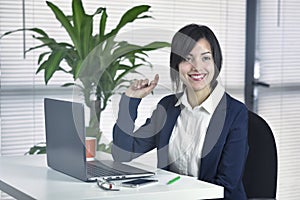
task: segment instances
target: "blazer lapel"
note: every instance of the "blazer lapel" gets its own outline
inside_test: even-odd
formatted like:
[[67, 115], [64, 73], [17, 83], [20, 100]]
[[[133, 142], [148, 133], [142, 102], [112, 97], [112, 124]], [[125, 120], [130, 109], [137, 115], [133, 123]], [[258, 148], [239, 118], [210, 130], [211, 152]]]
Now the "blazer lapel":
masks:
[[217, 142], [220, 137], [221, 134], [224, 126], [225, 126], [225, 120], [226, 116], [227, 104], [226, 99], [227, 101], [226, 95], [224, 94], [213, 115], [210, 121], [205, 138], [205, 139], [202, 151], [202, 158], [203, 158], [210, 152]]
[[[167, 108], [166, 107], [167, 112], [167, 116], [165, 124], [160, 132], [160, 138], [158, 150], [158, 167], [167, 170], [169, 167], [168, 148], [169, 140], [171, 136], [172, 132], [178, 117], [181, 111], [181, 110], [180, 106], [175, 107], [175, 105], [177, 101], [175, 101], [175, 103], [170, 102], [171, 105]], [[178, 98], [173, 98], [176, 99]]]

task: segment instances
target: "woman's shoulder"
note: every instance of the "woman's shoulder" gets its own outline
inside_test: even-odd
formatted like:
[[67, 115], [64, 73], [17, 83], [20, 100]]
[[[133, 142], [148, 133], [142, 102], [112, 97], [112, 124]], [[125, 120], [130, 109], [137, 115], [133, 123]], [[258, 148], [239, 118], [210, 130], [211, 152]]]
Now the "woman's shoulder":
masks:
[[180, 96], [182, 96], [183, 93], [178, 93], [174, 94], [170, 94], [166, 96], [163, 97], [159, 102], [159, 104], [167, 106], [165, 105], [175, 105], [177, 102]]
[[247, 111], [248, 110], [245, 104], [236, 98], [232, 97], [230, 94], [226, 93], [225, 93], [227, 101], [227, 105], [232, 109], [237, 110], [243, 110]]

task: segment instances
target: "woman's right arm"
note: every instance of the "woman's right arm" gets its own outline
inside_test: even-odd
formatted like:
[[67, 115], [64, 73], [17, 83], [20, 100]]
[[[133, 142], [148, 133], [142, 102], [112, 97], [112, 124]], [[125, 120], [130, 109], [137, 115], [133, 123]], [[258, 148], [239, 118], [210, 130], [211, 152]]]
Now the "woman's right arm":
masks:
[[137, 117], [137, 109], [141, 99], [151, 93], [156, 86], [159, 78], [157, 74], [154, 80], [149, 83], [148, 79], [142, 80], [136, 80], [126, 91], [122, 96], [119, 105], [119, 110], [118, 117], [113, 129], [113, 140], [112, 153], [114, 160], [123, 162], [132, 160], [134, 158], [152, 149], [153, 149], [154, 145], [153, 141], [155, 136], [152, 133], [152, 128], [149, 126], [151, 119], [147, 119], [146, 124], [142, 127], [135, 134], [134, 131], [135, 121]]

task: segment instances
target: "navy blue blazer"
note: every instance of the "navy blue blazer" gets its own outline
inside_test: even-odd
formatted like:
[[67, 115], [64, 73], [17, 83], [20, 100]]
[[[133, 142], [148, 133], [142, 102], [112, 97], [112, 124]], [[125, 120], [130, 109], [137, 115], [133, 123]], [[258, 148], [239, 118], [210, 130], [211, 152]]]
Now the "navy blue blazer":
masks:
[[[248, 116], [246, 106], [229, 95], [225, 93], [212, 116], [209, 124], [204, 143], [200, 165], [200, 171], [198, 179], [219, 185], [224, 186], [224, 199], [242, 200], [247, 199], [244, 189], [242, 181], [244, 166], [247, 157], [248, 149], [247, 133], [248, 127]], [[141, 99], [136, 98], [132, 98], [122, 95], [120, 102], [118, 118], [113, 129], [113, 142], [112, 153], [113, 157], [116, 161], [125, 162], [129, 161], [155, 148], [157, 149], [158, 167], [164, 169], [169, 170], [168, 150], [168, 145], [171, 134], [181, 110], [181, 106], [175, 106], [178, 100], [177, 95], [169, 95], [160, 100], [151, 117], [147, 119], [144, 125], [134, 132], [134, 122], [137, 117], [137, 109]]]

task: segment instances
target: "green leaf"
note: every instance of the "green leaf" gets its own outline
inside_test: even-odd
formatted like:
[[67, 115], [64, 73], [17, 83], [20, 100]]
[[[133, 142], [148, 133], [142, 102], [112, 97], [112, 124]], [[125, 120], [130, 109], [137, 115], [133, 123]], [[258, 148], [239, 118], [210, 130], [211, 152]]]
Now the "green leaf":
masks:
[[133, 52], [142, 48], [141, 46], [129, 44], [127, 42], [126, 46], [124, 42], [123, 44], [118, 47], [118, 48], [114, 50], [113, 54], [114, 58], [117, 58], [122, 56], [127, 55]]
[[62, 71], [66, 73], [70, 73], [70, 72], [66, 70], [61, 67], [58, 67], [57, 71], [60, 70], [58, 71]]
[[45, 68], [45, 83], [47, 84], [48, 82], [55, 72], [55, 71], [59, 70], [59, 65], [61, 61], [63, 58], [64, 51], [63, 50], [60, 50], [56, 51], [51, 54], [46, 62], [47, 62], [47, 64]]
[[50, 49], [52, 47], [51, 44], [57, 44], [57, 43], [53, 38], [45, 37], [37, 37], [33, 35], [33, 39], [34, 38], [41, 41], [42, 43], [48, 45]]
[[48, 64], [48, 61], [47, 60], [43, 62], [39, 67], [36, 72], [37, 75], [41, 70], [47, 69], [46, 68]]
[[99, 42], [101, 42], [105, 40], [104, 36], [106, 27], [107, 18], [107, 14], [106, 9], [103, 9], [103, 10], [100, 21], [99, 30]]
[[62, 85], [62, 87], [66, 87], [73, 86], [76, 84], [74, 83], [66, 83]]
[[6, 32], [0, 36], [0, 40], [1, 39], [5, 36], [18, 32], [23, 31], [32, 31], [37, 33], [45, 37], [49, 37], [48, 36], [42, 29], [36, 28], [27, 28], [25, 29], [21, 28], [23, 29], [18, 29], [11, 31]]
[[[50, 7], [56, 18], [62, 25], [65, 29], [69, 35], [69, 36], [73, 42], [75, 47], [78, 48], [78, 40], [75, 33], [74, 29], [69, 20], [66, 16], [57, 6], [52, 3], [48, 1], [46, 1], [47, 5]], [[79, 54], [80, 56], [80, 51]]]
[[[137, 59], [145, 63], [148, 63], [149, 65], [149, 60], [148, 62], [145, 58], [135, 55], [134, 56], [136, 60], [137, 60]], [[141, 51], [142, 52], [138, 52], [136, 53], [141, 53], [146, 56], [148, 56], [148, 55], [144, 53]]]
[[49, 37], [44, 30], [43, 30], [39, 28], [29, 28], [31, 29], [27, 29], [27, 30], [35, 32], [45, 37]]
[[71, 44], [62, 42], [63, 43], [57, 43], [54, 39], [46, 37], [38, 37], [32, 36], [36, 39], [40, 40], [40, 41], [44, 44], [33, 47], [29, 48], [31, 49], [26, 50], [26, 53], [33, 50], [46, 46], [53, 50], [53, 49], [60, 48], [74, 48]]
[[122, 17], [118, 25], [117, 26], [116, 30], [119, 30], [128, 23], [132, 22], [136, 19], [137, 19], [140, 14], [146, 12], [150, 9], [150, 6], [148, 5], [140, 5], [135, 7], [134, 7], [128, 10]]
[[121, 70], [130, 70], [131, 68], [132, 67], [127, 65], [121, 64], [120, 64], [118, 69]]
[[104, 43], [105, 45], [103, 52], [103, 57], [105, 57], [111, 54], [111, 52], [113, 48], [116, 44], [115, 40], [114, 42], [114, 37], [109, 37], [111, 38], [106, 39]]
[[46, 152], [46, 144], [42, 142], [40, 143], [39, 143], [30, 148], [28, 152], [25, 153], [25, 155], [28, 154], [30, 155], [35, 154], [45, 154]]
[[32, 47], [26, 50], [25, 53], [27, 53], [33, 50], [47, 46], [49, 45], [47, 44], [41, 44], [43, 45], [38, 45], [34, 47]]
[[52, 53], [50, 52], [43, 52], [45, 53], [41, 53], [39, 56], [38, 60], [38, 64], [41, 64], [39, 63], [43, 60], [44, 56], [47, 56], [45, 55]]
[[81, 69], [82, 61], [79, 61], [76, 66], [74, 70], [74, 77], [73, 77], [75, 81], [77, 78], [78, 78], [81, 72]]
[[91, 30], [90, 32], [91, 27], [87, 27], [90, 26], [90, 22], [86, 22], [88, 17], [85, 12], [81, 0], [73, 0], [72, 3], [73, 18], [74, 26], [74, 30], [78, 43], [76, 46], [77, 49], [82, 60], [83, 59], [84, 59], [86, 55], [87, 50], [86, 46], [89, 45], [89, 41], [86, 40], [87, 34], [91, 34]]
[[165, 42], [153, 42], [149, 44], [144, 46], [133, 45], [131, 44], [123, 45], [126, 43], [124, 43], [117, 48], [113, 53], [113, 59], [116, 59], [125, 56], [129, 59], [131, 54], [136, 53], [143, 53], [144, 55], [143, 51], [150, 51], [155, 50], [160, 48], [169, 47], [170, 45], [169, 43]]
[[126, 74], [127, 74], [133, 71], [137, 68], [141, 66], [142, 66], [142, 64], [138, 64], [133, 66], [132, 66], [125, 69], [123, 68], [125, 71], [120, 74], [116, 79], [117, 84]]
[[100, 7], [98, 8], [97, 9], [92, 16], [93, 17], [98, 14], [99, 14], [105, 10], [107, 9], [103, 7]]
[[73, 16], [75, 35], [76, 33], [78, 41], [77, 50], [79, 51], [81, 59], [84, 59], [88, 54], [92, 48], [95, 44], [93, 42], [93, 34], [92, 36], [93, 28], [93, 17], [98, 14], [102, 12], [103, 8], [99, 7], [93, 15], [88, 15], [85, 13], [83, 5], [81, 0], [73, 0], [72, 2]]
[[148, 15], [143, 15], [145, 16], [138, 17], [138, 19], [150, 18], [154, 18], [153, 17]]
[[144, 46], [142, 49], [145, 51], [150, 51], [155, 50], [160, 48], [169, 47], [171, 46], [170, 43], [166, 42], [153, 42], [149, 44]]
[[92, 43], [89, 41], [93, 39], [92, 33], [93, 29], [93, 22], [92, 17], [88, 16], [86, 16], [83, 21], [82, 26], [81, 24], [80, 40], [82, 55], [83, 55], [82, 59], [83, 59], [87, 56], [90, 51], [90, 44]]
[[140, 6], [136, 6], [130, 9], [126, 12], [125, 12], [121, 18], [121, 19], [116, 28], [112, 30], [109, 34], [107, 34], [106, 38], [108, 38], [112, 36], [117, 34], [121, 28], [125, 26], [127, 24], [134, 21], [134, 20], [138, 19], [139, 15], [143, 13], [148, 11], [150, 8], [150, 6], [148, 5], [138, 5]]
[[[83, 20], [86, 15], [83, 7], [82, 2], [81, 0], [73, 0], [72, 3], [73, 19], [74, 27], [77, 34], [80, 33], [80, 30], [83, 23]], [[76, 36], [79, 37], [79, 35]]]

